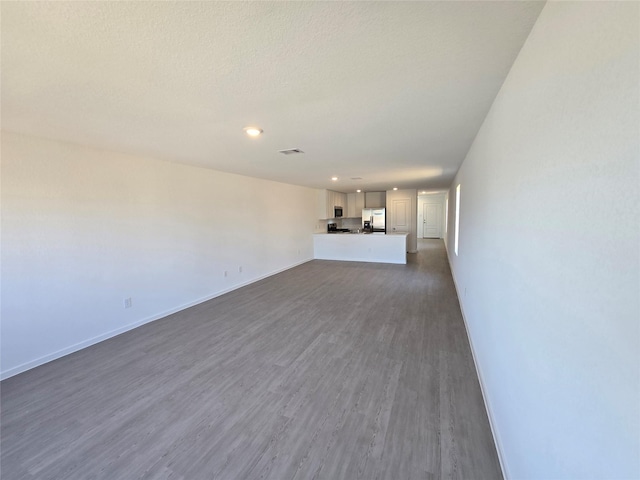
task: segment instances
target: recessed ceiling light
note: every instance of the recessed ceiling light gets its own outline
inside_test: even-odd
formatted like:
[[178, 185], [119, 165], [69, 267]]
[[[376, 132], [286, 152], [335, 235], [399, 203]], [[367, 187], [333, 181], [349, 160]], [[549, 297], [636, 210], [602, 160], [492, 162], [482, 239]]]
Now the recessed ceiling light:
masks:
[[256, 137], [263, 133], [263, 130], [259, 128], [255, 127], [248, 127], [244, 128], [244, 130], [247, 135], [254, 137]]
[[426, 191], [422, 191], [421, 194], [426, 194]]
[[396, 191], [398, 190], [398, 187], [393, 187], [393, 190]]
[[338, 179], [338, 177], [335, 177], [335, 176], [330, 179], [333, 181], [337, 181]]
[[356, 191], [357, 193], [361, 193], [361, 189], [357, 189]]

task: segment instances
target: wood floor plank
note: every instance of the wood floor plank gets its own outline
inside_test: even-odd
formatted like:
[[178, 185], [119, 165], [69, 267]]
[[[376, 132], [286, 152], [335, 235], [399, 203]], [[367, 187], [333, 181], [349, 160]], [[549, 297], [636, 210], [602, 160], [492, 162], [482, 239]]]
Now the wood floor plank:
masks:
[[405, 265], [373, 264], [353, 262], [312, 261], [3, 381], [1, 385], [1, 459], [2, 479], [276, 479], [498, 479], [502, 477], [443, 244], [440, 240], [419, 240], [419, 252]]

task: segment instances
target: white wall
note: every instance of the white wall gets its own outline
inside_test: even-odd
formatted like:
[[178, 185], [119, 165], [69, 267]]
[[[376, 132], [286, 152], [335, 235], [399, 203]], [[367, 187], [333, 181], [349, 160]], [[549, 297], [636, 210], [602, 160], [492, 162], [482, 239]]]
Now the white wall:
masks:
[[[507, 475], [514, 479], [640, 479], [640, 324], [639, 93], [639, 4], [635, 2], [548, 2], [544, 8], [482, 126], [450, 190], [448, 250], [485, 395]], [[459, 257], [453, 253], [455, 186], [461, 184]]]
[[[68, 144], [2, 132], [2, 339], [1, 366], [3, 378], [231, 289], [313, 258], [312, 233], [315, 227], [316, 190]], [[132, 297], [133, 308], [124, 309], [123, 298]]]

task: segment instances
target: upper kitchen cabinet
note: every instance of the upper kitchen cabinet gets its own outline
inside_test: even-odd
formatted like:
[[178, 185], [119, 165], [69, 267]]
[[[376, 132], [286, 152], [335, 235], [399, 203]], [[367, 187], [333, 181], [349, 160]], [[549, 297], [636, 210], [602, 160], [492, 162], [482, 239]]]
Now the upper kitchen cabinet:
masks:
[[325, 219], [332, 218], [333, 212], [329, 215], [329, 211], [328, 206], [330, 202], [329, 197], [329, 190], [318, 190], [317, 201], [317, 218], [321, 219]]
[[344, 210], [347, 206], [347, 195], [343, 193], [329, 190], [318, 190], [317, 205], [317, 215], [319, 219], [330, 219], [335, 217], [334, 209], [336, 206], [343, 207], [343, 216], [344, 214]]
[[362, 211], [365, 207], [365, 193], [361, 192], [359, 193], [351, 193], [347, 195], [347, 210], [346, 217], [353, 218], [360, 218], [362, 214]]
[[365, 192], [365, 208], [386, 208], [386, 192]]

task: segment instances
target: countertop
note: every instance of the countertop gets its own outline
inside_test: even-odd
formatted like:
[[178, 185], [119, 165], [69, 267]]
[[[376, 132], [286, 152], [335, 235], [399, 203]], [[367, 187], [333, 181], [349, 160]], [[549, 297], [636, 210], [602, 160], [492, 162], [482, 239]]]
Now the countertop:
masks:
[[313, 235], [334, 236], [364, 236], [362, 235], [369, 236], [398, 236], [402, 235], [406, 236], [410, 234], [407, 233], [395, 232], [386, 233], [380, 232], [366, 233], [362, 232], [358, 233], [354, 232], [340, 232], [332, 233], [322, 232], [318, 232]]

